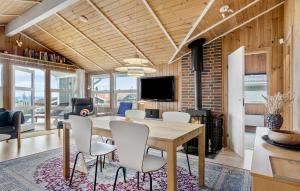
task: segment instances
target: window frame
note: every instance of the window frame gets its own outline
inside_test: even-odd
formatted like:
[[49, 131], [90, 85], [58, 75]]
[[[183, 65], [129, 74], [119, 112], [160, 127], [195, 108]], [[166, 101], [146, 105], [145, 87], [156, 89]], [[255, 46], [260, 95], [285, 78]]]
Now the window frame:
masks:
[[[90, 78], [91, 97], [93, 98], [94, 105], [97, 107], [111, 108], [111, 100], [113, 99], [112, 96], [111, 90], [112, 76], [109, 74], [100, 74], [96, 75], [91, 75]], [[102, 77], [103, 75], [103, 79], [104, 79], [108, 78], [109, 80], [109, 84], [108, 82], [109, 88], [108, 90], [94, 90], [94, 88], [93, 79], [99, 77], [97, 78]], [[109, 94], [109, 103], [108, 105], [104, 104], [103, 105], [101, 104], [96, 104], [95, 99], [95, 94], [99, 94], [97, 93]]]
[[135, 77], [136, 79], [136, 89], [132, 89], [120, 90], [116, 89], [117, 85], [117, 78], [120, 77], [133, 77], [135, 76], [129, 76], [125, 74], [115, 73], [114, 76], [114, 104], [115, 108], [118, 108], [119, 104], [118, 106], [118, 93], [123, 93], [136, 94], [136, 102], [132, 102], [133, 104], [133, 108], [137, 108], [138, 98], [139, 100], [139, 93], [138, 95], [139, 89], [139, 85], [138, 81], [139, 83], [138, 77]]

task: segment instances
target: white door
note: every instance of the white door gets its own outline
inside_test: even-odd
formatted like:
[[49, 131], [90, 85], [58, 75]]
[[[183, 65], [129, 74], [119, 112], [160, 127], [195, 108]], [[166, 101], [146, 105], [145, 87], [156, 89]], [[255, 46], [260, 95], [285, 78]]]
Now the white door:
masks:
[[244, 155], [244, 138], [245, 124], [244, 117], [245, 113], [244, 108], [244, 77], [245, 53], [245, 48], [241, 47], [232, 53], [228, 57], [228, 119], [229, 147], [240, 156], [243, 157]]

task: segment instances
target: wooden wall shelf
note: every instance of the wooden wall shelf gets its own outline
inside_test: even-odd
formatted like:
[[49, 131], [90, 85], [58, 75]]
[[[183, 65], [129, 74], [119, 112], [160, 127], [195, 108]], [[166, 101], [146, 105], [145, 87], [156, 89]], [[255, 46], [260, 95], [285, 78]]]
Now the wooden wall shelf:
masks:
[[5, 63], [11, 63], [11, 62], [16, 65], [25, 66], [30, 66], [40, 68], [47, 68], [59, 70], [65, 70], [74, 71], [77, 69], [79, 69], [79, 67], [75, 65], [59, 63], [50, 61], [40, 60], [38, 59], [21, 56], [11, 54], [1, 53], [0, 54], [0, 62]]

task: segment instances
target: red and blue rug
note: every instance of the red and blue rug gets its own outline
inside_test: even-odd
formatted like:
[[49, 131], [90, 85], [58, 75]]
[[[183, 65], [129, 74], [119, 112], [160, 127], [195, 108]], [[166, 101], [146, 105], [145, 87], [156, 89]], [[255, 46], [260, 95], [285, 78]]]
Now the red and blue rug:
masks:
[[[20, 191], [49, 190], [53, 191], [68, 190], [77, 190], [82, 191], [93, 190], [93, 185], [95, 165], [93, 161], [89, 163], [89, 174], [85, 175], [77, 171], [75, 172], [73, 182], [71, 188], [62, 176], [62, 149], [57, 149], [7, 161], [0, 163], [0, 191]], [[185, 155], [178, 153], [177, 158], [178, 168], [177, 166], [178, 186], [178, 190], [185, 191], [210, 190], [235, 191], [251, 191], [251, 179], [249, 171], [239, 169], [207, 162], [205, 166], [206, 173], [205, 178], [205, 188], [200, 188], [197, 182], [197, 157], [190, 156], [190, 160], [192, 172], [192, 176], [190, 176], [187, 167]], [[98, 170], [97, 190], [112, 191], [116, 171], [118, 167], [117, 162], [106, 163], [102, 173]], [[117, 190], [121, 191], [130, 190], [130, 191], [137, 190], [137, 183], [136, 172], [127, 168], [127, 182], [124, 184], [122, 173], [119, 176]], [[153, 190], [160, 191], [166, 190], [167, 186], [166, 181], [167, 176], [164, 168], [152, 174], [153, 182]], [[149, 190], [149, 181], [148, 177], [143, 181], [140, 175], [140, 190]]]

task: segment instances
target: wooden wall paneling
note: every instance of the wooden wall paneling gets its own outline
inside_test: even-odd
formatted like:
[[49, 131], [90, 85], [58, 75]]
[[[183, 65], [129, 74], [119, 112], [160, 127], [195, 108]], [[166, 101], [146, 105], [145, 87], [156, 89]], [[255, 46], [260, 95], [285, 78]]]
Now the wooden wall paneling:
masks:
[[267, 58], [267, 54], [263, 53], [261, 54], [256, 54], [246, 55], [245, 58], [245, 74], [261, 74], [266, 73], [267, 67], [266, 69]]
[[[285, 39], [283, 60], [284, 64], [284, 91], [290, 90], [294, 97], [294, 100], [291, 106], [291, 109], [285, 108], [285, 111], [291, 113], [290, 119], [291, 119], [290, 123], [285, 125], [289, 128], [295, 130], [300, 131], [300, 115], [299, 117], [300, 109], [300, 77], [299, 73], [300, 69], [300, 56], [299, 52], [300, 48], [300, 24], [299, 22], [300, 18], [300, 14], [299, 10], [300, 6], [300, 1], [286, 0], [284, 8], [284, 39]], [[286, 118], [288, 117], [286, 113]]]
[[9, 61], [3, 63], [3, 83], [3, 107], [9, 110], [13, 109], [12, 108], [12, 93], [11, 95], [12, 89], [11, 90], [12, 86], [12, 67]]
[[51, 128], [51, 73], [50, 69], [46, 69], [45, 72], [45, 124], [46, 130], [50, 130]]
[[[225, 118], [224, 125], [225, 123], [225, 131], [224, 138], [227, 139], [227, 126], [226, 128], [227, 120], [227, 98], [228, 100], [227, 91], [227, 58], [230, 53], [241, 46], [245, 46], [248, 53], [255, 50], [262, 50], [267, 51], [271, 46], [271, 52], [269, 53], [270, 65], [269, 70], [267, 66], [268, 77], [269, 87], [268, 91], [269, 95], [273, 95], [279, 91], [283, 91], [283, 83], [282, 52], [283, 50], [282, 45], [279, 44], [279, 40], [283, 35], [283, 6], [280, 6], [272, 11], [256, 19], [250, 23], [245, 26], [230, 33], [222, 38], [222, 57], [223, 63], [222, 65], [223, 75], [222, 79], [223, 83], [222, 91], [223, 103], [222, 107]], [[228, 141], [224, 140], [225, 145]]]
[[247, 104], [249, 103], [245, 104], [245, 114], [252, 115], [265, 115], [266, 113], [266, 109], [264, 104]]
[[156, 66], [157, 71], [156, 73], [147, 75], [146, 77], [165, 76], [175, 76], [175, 101], [173, 102], [155, 102], [147, 101], [143, 104], [139, 104], [139, 109], [146, 109], [144, 108], [152, 109], [156, 109], [156, 108], [160, 110], [160, 116], [163, 112], [168, 111], [180, 111], [181, 109], [181, 97], [180, 93], [181, 85], [181, 81], [180, 70], [181, 70], [180, 66], [181, 66], [180, 62], [177, 62], [177, 63], [169, 65], [168, 64], [160, 65]]

